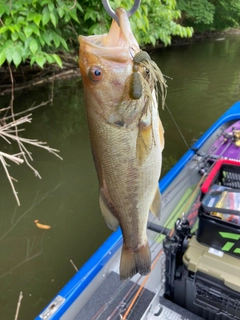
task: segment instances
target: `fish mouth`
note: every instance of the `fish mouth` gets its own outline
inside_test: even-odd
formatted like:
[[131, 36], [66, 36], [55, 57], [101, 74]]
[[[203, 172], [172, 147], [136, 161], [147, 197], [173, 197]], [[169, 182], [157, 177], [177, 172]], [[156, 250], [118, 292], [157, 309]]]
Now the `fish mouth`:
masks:
[[109, 32], [105, 38], [104, 41], [103, 45], [105, 45], [109, 47], [130, 47], [134, 48], [139, 49], [138, 43], [137, 42], [132, 32], [128, 16], [127, 17], [127, 12], [122, 8], [117, 8], [116, 13], [117, 16], [119, 20], [119, 26], [115, 20], [114, 19], [110, 28]]
[[102, 57], [106, 59], [122, 62], [126, 61], [131, 58], [139, 51], [140, 51], [138, 43], [133, 34], [131, 28], [128, 16], [126, 10], [122, 8], [116, 8], [116, 14], [119, 20], [119, 24], [114, 20], [113, 20], [108, 34], [88, 36], [79, 36], [80, 47], [85, 46], [84, 51], [86, 50], [94, 54]]

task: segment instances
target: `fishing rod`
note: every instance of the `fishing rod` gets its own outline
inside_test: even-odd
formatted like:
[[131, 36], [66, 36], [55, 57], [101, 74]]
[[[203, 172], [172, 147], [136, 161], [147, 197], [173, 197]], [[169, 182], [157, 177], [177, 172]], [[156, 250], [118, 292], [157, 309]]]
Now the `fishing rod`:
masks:
[[[102, 3], [105, 9], [109, 16], [113, 18], [117, 23], [119, 26], [119, 20], [115, 12], [111, 7], [108, 1], [109, 0], [102, 0]], [[127, 16], [130, 17], [136, 12], [139, 7], [141, 0], [135, 0], [133, 5], [132, 8], [128, 11], [127, 12]]]

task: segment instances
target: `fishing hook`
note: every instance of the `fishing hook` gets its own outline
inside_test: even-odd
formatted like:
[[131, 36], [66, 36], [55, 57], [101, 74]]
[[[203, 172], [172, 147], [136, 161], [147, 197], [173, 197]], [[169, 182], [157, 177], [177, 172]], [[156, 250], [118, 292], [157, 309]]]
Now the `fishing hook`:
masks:
[[[119, 20], [115, 12], [111, 7], [108, 1], [109, 0], [102, 0], [102, 3], [105, 9], [109, 16], [113, 18], [120, 26], [119, 21]], [[135, 0], [134, 3], [133, 7], [128, 11], [127, 12], [127, 16], [130, 17], [136, 12], [140, 4], [141, 0]]]

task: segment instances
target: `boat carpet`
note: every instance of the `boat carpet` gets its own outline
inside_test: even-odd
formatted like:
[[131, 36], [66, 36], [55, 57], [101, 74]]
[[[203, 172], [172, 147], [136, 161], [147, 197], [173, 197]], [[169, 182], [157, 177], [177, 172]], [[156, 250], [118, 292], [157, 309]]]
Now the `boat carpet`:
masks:
[[[91, 297], [91, 298], [76, 317], [73, 320], [92, 320], [120, 319], [119, 313], [120, 307], [122, 311], [121, 314], [124, 314], [139, 286], [130, 280], [124, 286], [124, 282], [121, 282], [117, 273], [111, 272]], [[169, 319], [170, 320], [202, 320], [202, 319], [172, 302], [161, 297], [161, 302], [162, 306], [156, 316], [156, 319], [163, 320]], [[128, 320], [140, 320], [154, 297], [155, 294], [148, 289], [144, 289], [137, 302], [137, 307], [128, 315]], [[125, 298], [129, 291], [134, 285], [134, 289], [129, 296]]]
[[[159, 319], [167, 320], [165, 319], [184, 320], [202, 320], [204, 319], [200, 317], [185, 309], [181, 307], [169, 300], [163, 297], [160, 297], [160, 302], [163, 309], [162, 313], [165, 313], [164, 317], [160, 318], [157, 319], [161, 320]], [[180, 316], [178, 318], [176, 315], [176, 314]], [[166, 308], [164, 311], [164, 307]]]
[[[126, 300], [124, 298], [134, 284], [132, 281], [128, 281], [124, 286], [123, 283], [119, 278], [119, 273], [111, 272], [91, 297], [91, 298], [76, 317], [74, 320], [88, 320], [95, 319], [99, 320], [114, 319], [121, 319], [117, 316], [119, 312], [119, 305], [122, 307], [122, 316], [127, 308], [132, 298], [138, 289], [140, 285], [135, 285], [133, 290]], [[137, 308], [134, 308], [133, 311], [128, 318], [130, 320], [140, 320], [149, 304], [150, 304], [155, 294], [147, 289], [144, 289], [142, 293], [137, 302]], [[118, 292], [116, 295], [116, 291]]]

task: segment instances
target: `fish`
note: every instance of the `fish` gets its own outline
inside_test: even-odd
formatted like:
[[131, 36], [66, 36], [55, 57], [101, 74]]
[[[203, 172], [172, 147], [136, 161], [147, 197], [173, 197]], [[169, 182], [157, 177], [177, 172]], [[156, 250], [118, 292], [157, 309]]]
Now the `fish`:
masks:
[[[80, 50], [79, 64], [84, 90], [84, 97], [91, 147], [99, 183], [99, 204], [104, 219], [108, 227], [115, 231], [120, 226], [123, 237], [122, 251], [120, 261], [120, 279], [124, 280], [130, 278], [136, 274], [147, 275], [151, 270], [151, 254], [146, 232], [149, 210], [159, 219], [161, 210], [161, 197], [158, 183], [161, 171], [162, 161], [162, 151], [164, 147], [164, 130], [158, 113], [158, 92], [163, 89], [161, 93], [163, 101], [165, 96], [166, 82], [160, 70], [147, 54], [142, 54], [139, 45], [132, 32], [129, 20], [126, 11], [122, 8], [117, 8], [116, 13], [120, 24], [113, 20], [108, 34], [85, 36], [79, 35]], [[157, 82], [160, 82], [160, 89], [157, 88]]]

